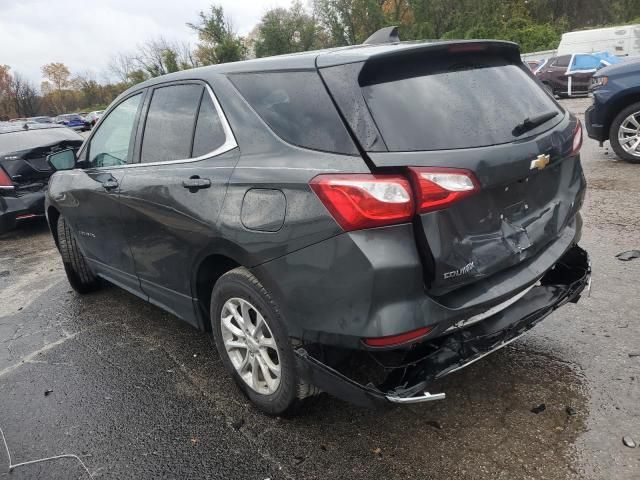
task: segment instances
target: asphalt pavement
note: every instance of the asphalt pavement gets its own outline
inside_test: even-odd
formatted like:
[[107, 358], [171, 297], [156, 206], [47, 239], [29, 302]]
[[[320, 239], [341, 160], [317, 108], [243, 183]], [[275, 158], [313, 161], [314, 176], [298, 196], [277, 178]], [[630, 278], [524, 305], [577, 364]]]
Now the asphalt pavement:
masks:
[[[559, 309], [519, 341], [440, 382], [431, 392], [447, 392], [446, 401], [394, 409], [385, 413], [363, 410], [322, 395], [299, 417], [291, 419], [265, 417], [251, 407], [225, 373], [211, 338], [168, 314], [113, 286], [87, 296], [76, 295], [67, 283], [60, 259], [45, 223], [35, 221], [0, 237], [0, 425], [10, 456], [0, 435], [0, 479], [290, 479], [566, 479], [640, 479], [640, 449], [623, 445], [624, 435], [640, 442], [640, 259], [623, 262], [614, 257], [619, 252], [640, 248], [640, 166], [619, 162], [611, 151], [586, 138], [581, 154], [589, 186], [583, 213], [585, 223], [582, 243], [593, 259], [593, 288], [590, 297]], [[588, 99], [562, 101], [570, 109], [581, 116], [588, 103]], [[74, 455], [18, 466], [9, 474], [10, 465], [61, 455]]]

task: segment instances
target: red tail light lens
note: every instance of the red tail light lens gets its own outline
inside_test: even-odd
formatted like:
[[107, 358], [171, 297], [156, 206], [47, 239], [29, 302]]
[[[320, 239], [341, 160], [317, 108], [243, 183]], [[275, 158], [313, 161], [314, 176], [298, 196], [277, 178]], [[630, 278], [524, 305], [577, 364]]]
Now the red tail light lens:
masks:
[[417, 167], [409, 169], [413, 177], [418, 197], [417, 201], [418, 205], [418, 212], [423, 213], [446, 208], [458, 201], [480, 191], [480, 185], [473, 173], [467, 170], [448, 168], [442, 168], [426, 167], [422, 168]]
[[573, 133], [573, 137], [572, 150], [569, 156], [574, 156], [579, 153], [582, 145], [583, 139], [583, 135], [582, 124], [578, 118], [576, 127]]
[[367, 338], [363, 339], [363, 343], [371, 347], [385, 347], [396, 346], [408, 343], [426, 335], [431, 331], [431, 327], [423, 327], [418, 329], [397, 335], [383, 337]]
[[0, 188], [10, 188], [10, 189], [14, 188], [14, 185], [7, 173], [4, 171], [2, 167], [0, 167]]
[[311, 187], [341, 227], [346, 231], [350, 231], [406, 222], [410, 220], [414, 213], [414, 204], [411, 191], [411, 187], [407, 179], [398, 175], [346, 174], [335, 175], [331, 174], [316, 176], [310, 183]]

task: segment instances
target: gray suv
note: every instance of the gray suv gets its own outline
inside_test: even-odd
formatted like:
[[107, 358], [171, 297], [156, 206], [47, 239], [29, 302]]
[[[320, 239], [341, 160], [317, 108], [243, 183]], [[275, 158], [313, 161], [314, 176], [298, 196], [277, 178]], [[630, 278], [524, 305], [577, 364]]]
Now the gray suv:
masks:
[[48, 157], [54, 169], [45, 210], [70, 283], [79, 293], [93, 292], [104, 279], [214, 335], [220, 358], [241, 389], [264, 413], [290, 414], [304, 399], [323, 391], [361, 406], [386, 406], [442, 399], [443, 393], [427, 393], [430, 383], [512, 342], [565, 302], [576, 302], [591, 277], [588, 256], [578, 245], [581, 228], [580, 210], [586, 186], [580, 162], [581, 124], [546, 92], [521, 61], [517, 44], [494, 41], [458, 41], [454, 42], [378, 43], [205, 67], [154, 78], [129, 89], [114, 101], [76, 155], [71, 149]]

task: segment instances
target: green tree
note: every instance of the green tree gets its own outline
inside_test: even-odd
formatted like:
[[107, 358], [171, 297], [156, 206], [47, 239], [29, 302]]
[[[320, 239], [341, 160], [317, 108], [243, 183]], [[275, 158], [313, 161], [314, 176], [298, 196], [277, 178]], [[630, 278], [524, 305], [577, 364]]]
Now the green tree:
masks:
[[255, 56], [260, 57], [305, 51], [322, 47], [326, 45], [326, 39], [323, 35], [314, 17], [305, 12], [300, 2], [296, 1], [289, 9], [279, 8], [272, 9], [266, 12], [258, 26], [258, 36], [255, 42]]
[[321, 26], [326, 29], [333, 45], [338, 46], [360, 44], [378, 29], [391, 24], [382, 10], [383, 0], [315, 0], [314, 5], [315, 14]]
[[130, 71], [127, 76], [128, 82], [130, 85], [134, 85], [138, 83], [140, 83], [148, 79], [149, 78], [147, 74], [144, 70], [140, 69], [136, 69], [131, 71]]
[[180, 67], [178, 63], [178, 55], [176, 51], [170, 48], [166, 48], [161, 54], [165, 69], [167, 73], [171, 73], [179, 71]]
[[241, 60], [245, 58], [246, 52], [246, 48], [241, 38], [236, 35], [233, 29], [231, 20], [225, 16], [223, 8], [220, 6], [212, 5], [208, 14], [203, 11], [199, 12], [199, 21], [196, 23], [188, 23], [187, 26], [197, 32], [199, 41], [196, 47], [195, 55], [199, 62], [204, 65], [210, 65]]

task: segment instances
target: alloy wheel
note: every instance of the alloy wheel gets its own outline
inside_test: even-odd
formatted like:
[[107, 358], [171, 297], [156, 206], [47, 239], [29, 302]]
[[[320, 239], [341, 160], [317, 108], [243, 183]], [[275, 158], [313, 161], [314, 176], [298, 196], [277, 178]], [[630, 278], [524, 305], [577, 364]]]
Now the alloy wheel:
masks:
[[221, 328], [222, 338], [227, 354], [238, 374], [248, 386], [258, 393], [268, 395], [275, 393], [280, 383], [281, 375], [280, 357], [276, 343], [271, 331], [263, 315], [249, 302], [241, 298], [230, 298], [225, 303], [221, 311]]
[[629, 154], [636, 157], [640, 157], [640, 111], [633, 113], [624, 119], [618, 130], [618, 141], [623, 150]]

